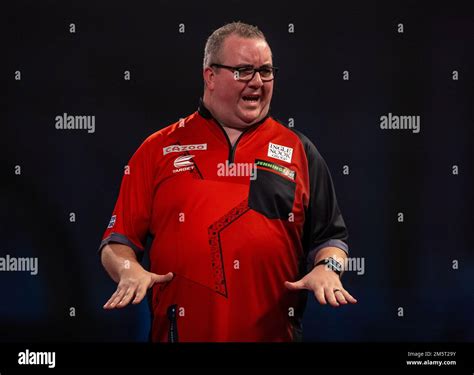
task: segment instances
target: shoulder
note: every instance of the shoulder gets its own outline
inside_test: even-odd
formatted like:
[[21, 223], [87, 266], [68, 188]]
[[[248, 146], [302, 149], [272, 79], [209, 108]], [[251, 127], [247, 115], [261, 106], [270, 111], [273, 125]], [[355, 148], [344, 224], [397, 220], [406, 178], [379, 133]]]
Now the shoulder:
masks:
[[320, 155], [314, 143], [302, 132], [298, 130], [293, 127], [288, 126], [287, 124], [280, 120], [273, 118], [272, 119], [276, 126], [280, 127], [280, 131], [284, 133], [288, 137], [292, 139], [297, 141], [303, 147], [305, 152], [307, 156], [313, 156]]
[[143, 142], [141, 146], [148, 149], [156, 149], [160, 147], [164, 147], [175, 141], [180, 138], [180, 136], [190, 131], [196, 124], [196, 118], [197, 112], [194, 113], [171, 124], [170, 124], [148, 136]]

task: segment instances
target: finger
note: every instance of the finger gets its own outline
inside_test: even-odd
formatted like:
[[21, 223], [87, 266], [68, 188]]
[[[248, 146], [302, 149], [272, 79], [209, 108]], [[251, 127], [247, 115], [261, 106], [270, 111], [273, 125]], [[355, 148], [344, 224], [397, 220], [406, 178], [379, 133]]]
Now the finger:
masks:
[[145, 297], [147, 288], [146, 287], [144, 284], [140, 284], [137, 289], [136, 294], [135, 292], [135, 297], [132, 302], [132, 304], [136, 304], [140, 303], [143, 299]]
[[326, 287], [324, 289], [326, 300], [328, 301], [330, 305], [334, 307], [338, 307], [339, 305], [339, 304], [334, 294], [333, 287]]
[[285, 281], [285, 286], [290, 290], [297, 290], [308, 289], [306, 285], [302, 280], [297, 280], [299, 281], [293, 282]]
[[135, 295], [136, 287], [129, 287], [123, 296], [122, 300], [117, 304], [117, 308], [122, 308], [126, 306], [130, 303], [130, 301]]
[[317, 287], [316, 291], [314, 293], [315, 297], [320, 304], [325, 305], [327, 304], [324, 293], [324, 289], [321, 287]]
[[172, 280], [174, 276], [172, 272], [168, 272], [168, 273], [164, 275], [160, 275], [153, 273], [151, 273], [152, 279], [152, 281], [148, 287], [150, 287], [154, 285], [155, 283], [159, 283], [168, 282]]
[[114, 300], [118, 293], [118, 289], [116, 289], [116, 290], [112, 295], [107, 301], [104, 305], [103, 308], [107, 309], [110, 308], [110, 305], [113, 300]]
[[343, 293], [342, 294], [342, 290], [339, 289], [338, 291], [334, 292], [334, 294], [338, 303], [343, 304], [345, 304], [344, 305], [348, 303]]
[[[341, 289], [342, 292], [346, 300], [350, 303], [357, 303], [357, 299], [354, 298], [347, 290], [343, 289]], [[338, 294], [340, 294], [339, 292]]]
[[112, 302], [111, 302], [110, 306], [111, 308], [115, 308], [122, 299], [124, 295], [128, 288], [126, 287], [120, 286], [120, 290], [118, 290], [118, 292], [116, 296]]
[[119, 285], [116, 291], [107, 303], [108, 304], [108, 308], [112, 309], [115, 308], [116, 304], [121, 300], [123, 295], [125, 291], [123, 287], [120, 285]]

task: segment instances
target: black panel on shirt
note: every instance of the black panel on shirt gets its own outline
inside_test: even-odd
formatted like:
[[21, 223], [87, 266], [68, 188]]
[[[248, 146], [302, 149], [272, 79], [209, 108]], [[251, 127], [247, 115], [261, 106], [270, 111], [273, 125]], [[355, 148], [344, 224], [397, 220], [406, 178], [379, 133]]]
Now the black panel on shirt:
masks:
[[294, 202], [296, 183], [285, 178], [275, 173], [261, 169], [257, 169], [257, 179], [250, 181], [249, 195], [248, 204], [250, 208], [262, 214], [271, 219], [281, 219], [288, 220], [289, 215], [292, 211]]
[[313, 143], [302, 133], [292, 128], [288, 128], [297, 134], [304, 146], [306, 157], [308, 162], [310, 185], [310, 199], [308, 208], [306, 214], [306, 218], [304, 228], [303, 243], [305, 251], [308, 252], [329, 241], [334, 240], [338, 240], [343, 241], [347, 251], [348, 232], [337, 203], [335, 191], [329, 170], [323, 158], [318, 151]]

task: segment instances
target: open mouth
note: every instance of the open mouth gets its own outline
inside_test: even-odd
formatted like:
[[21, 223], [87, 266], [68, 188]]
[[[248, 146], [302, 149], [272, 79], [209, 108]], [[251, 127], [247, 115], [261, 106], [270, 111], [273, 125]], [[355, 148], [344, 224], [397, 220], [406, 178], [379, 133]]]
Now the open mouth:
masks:
[[242, 98], [243, 100], [247, 102], [251, 102], [255, 103], [259, 101], [260, 99], [260, 95], [244, 95]]

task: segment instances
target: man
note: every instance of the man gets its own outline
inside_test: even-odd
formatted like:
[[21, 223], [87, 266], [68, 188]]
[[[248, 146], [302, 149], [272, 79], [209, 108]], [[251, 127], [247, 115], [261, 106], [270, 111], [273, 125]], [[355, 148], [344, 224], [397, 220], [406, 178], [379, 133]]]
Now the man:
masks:
[[[203, 74], [205, 84], [204, 95], [197, 112], [155, 133], [146, 139], [130, 160], [129, 173], [124, 175], [118, 200], [101, 245], [103, 265], [119, 287], [103, 307], [107, 310], [141, 302], [148, 289], [152, 288], [152, 341], [288, 341], [301, 339], [301, 320], [306, 300], [306, 289], [312, 291], [319, 303], [335, 306], [357, 302], [343, 287], [340, 280], [341, 266], [347, 255], [347, 231], [339, 210], [328, 169], [315, 147], [305, 136], [284, 126], [268, 115], [276, 70], [273, 66], [271, 50], [260, 29], [237, 21], [222, 27], [210, 35], [205, 48]], [[154, 237], [150, 253], [151, 272], [144, 270], [137, 260], [144, 248], [147, 233]], [[238, 166], [254, 166], [253, 173], [239, 173]]]

